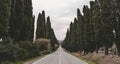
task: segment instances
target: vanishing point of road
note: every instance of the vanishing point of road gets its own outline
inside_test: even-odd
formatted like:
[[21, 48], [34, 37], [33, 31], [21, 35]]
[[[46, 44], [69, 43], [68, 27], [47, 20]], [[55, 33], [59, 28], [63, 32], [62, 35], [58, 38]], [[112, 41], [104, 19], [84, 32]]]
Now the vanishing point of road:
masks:
[[33, 64], [88, 64], [88, 63], [73, 56], [69, 54], [64, 51], [63, 50], [60, 46], [57, 51], [49, 55], [47, 55], [47, 56], [32, 63]]

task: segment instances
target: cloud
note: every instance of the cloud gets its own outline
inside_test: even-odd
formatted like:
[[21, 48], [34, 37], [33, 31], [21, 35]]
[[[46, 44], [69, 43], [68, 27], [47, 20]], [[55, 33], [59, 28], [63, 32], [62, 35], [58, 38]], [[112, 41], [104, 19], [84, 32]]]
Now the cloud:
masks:
[[57, 38], [57, 39], [62, 40], [65, 38], [66, 34], [67, 28], [69, 28], [69, 26], [70, 22], [74, 20], [74, 16], [75, 18], [77, 14], [77, 8], [81, 8], [80, 9], [82, 12], [83, 5], [89, 5], [89, 1], [91, 0], [32, 0], [33, 2], [33, 12], [36, 17], [36, 21], [37, 19], [37, 17], [38, 13], [42, 11], [43, 10], [45, 10], [46, 14], [46, 16], [50, 16], [51, 18], [51, 20], [52, 26], [55, 32], [55, 34]]

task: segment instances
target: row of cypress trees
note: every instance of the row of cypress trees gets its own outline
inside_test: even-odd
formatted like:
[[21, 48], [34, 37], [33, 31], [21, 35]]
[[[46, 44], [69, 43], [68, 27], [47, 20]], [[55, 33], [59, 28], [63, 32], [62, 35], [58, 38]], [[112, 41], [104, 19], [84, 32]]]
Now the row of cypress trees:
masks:
[[9, 0], [3, 0], [5, 1], [1, 0], [0, 1], [0, 7], [1, 5], [0, 10], [0, 38], [6, 39], [5, 38], [6, 34], [7, 36], [8, 31], [8, 27], [10, 15], [11, 5], [11, 1]]
[[1, 4], [0, 14], [1, 18], [0, 16], [0, 25], [1, 23], [0, 28], [0, 38], [4, 39], [3, 40], [7, 38], [5, 37], [9, 37], [8, 36], [15, 40], [16, 41], [17, 41], [31, 40], [31, 41], [33, 40], [34, 26], [34, 18], [32, 10], [32, 1], [30, 0], [0, 0], [0, 6]]
[[36, 51], [36, 46], [32, 43], [33, 39], [34, 29], [34, 18], [32, 8], [32, 1], [30, 0], [0, 0], [0, 39], [2, 39], [2, 41], [0, 41], [0, 64], [1, 64], [7, 61], [15, 61], [22, 60], [33, 57], [39, 55], [36, 53], [37, 54], [32, 54], [34, 53], [30, 51]]
[[71, 28], [67, 30], [67, 32], [66, 37], [62, 45], [63, 45], [63, 47], [70, 51], [84, 51], [86, 55], [87, 54], [94, 51], [98, 52], [98, 49], [101, 47], [105, 47], [105, 54], [108, 55], [108, 48], [110, 48], [113, 44], [114, 43], [116, 44], [118, 51], [118, 55], [120, 55], [120, 1], [118, 0], [96, 0], [94, 1], [90, 1], [90, 8], [86, 5], [83, 6], [83, 16], [81, 13], [79, 9], [77, 9], [77, 18], [74, 19], [74, 22], [71, 22], [70, 27]]
[[43, 10], [42, 13], [39, 13], [37, 21], [37, 28], [36, 35], [36, 39], [41, 38], [51, 39], [50, 40], [50, 44], [52, 48], [51, 48], [53, 52], [56, 48], [55, 47], [55, 45], [58, 45], [58, 42], [53, 29], [52, 30], [50, 18], [48, 15], [47, 20], [46, 22], [45, 13]]
[[32, 1], [30, 0], [12, 0], [11, 3], [12, 3], [11, 8], [11, 14], [9, 24], [9, 36], [17, 41], [21, 41], [30, 40], [32, 41], [33, 40], [34, 28], [34, 18], [32, 8]]
[[[41, 55], [42, 51], [38, 48], [40, 47], [34, 43], [33, 44], [34, 30], [34, 26], [35, 16], [33, 15], [32, 6], [32, 0], [0, 0], [0, 64], [8, 64], [3, 62], [10, 61], [18, 61], [23, 60], [34, 57]], [[51, 44], [53, 51], [55, 48], [55, 43], [57, 43], [57, 40], [54, 33], [53, 29], [51, 27], [50, 19], [48, 16], [47, 20], [47, 24], [45, 21], [45, 14], [43, 10], [43, 15], [38, 17], [38, 21], [36, 22], [38, 22], [37, 27], [38, 25], [37, 32], [37, 38], [47, 38], [51, 40]], [[1, 40], [2, 38], [2, 42]], [[16, 64], [15, 62], [14, 64]]]

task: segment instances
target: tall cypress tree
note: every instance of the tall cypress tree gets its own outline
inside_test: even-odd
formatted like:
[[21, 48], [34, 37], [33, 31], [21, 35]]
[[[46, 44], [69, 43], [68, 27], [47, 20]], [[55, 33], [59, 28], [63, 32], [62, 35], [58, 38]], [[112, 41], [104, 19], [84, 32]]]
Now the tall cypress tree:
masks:
[[36, 38], [46, 38], [46, 29], [45, 25], [46, 27], [45, 22], [45, 12], [43, 10], [41, 15], [41, 13], [39, 13], [37, 21], [37, 25]]
[[116, 5], [117, 3], [116, 7], [116, 11], [117, 9], [116, 14], [116, 29], [115, 27], [116, 31], [116, 41], [118, 52], [119, 57], [120, 55], [120, 1], [118, 0], [116, 0]]
[[43, 26], [44, 29], [43, 30], [44, 34], [43, 35], [46, 39], [46, 24], [45, 15], [45, 11], [43, 9], [42, 14]]
[[11, 8], [12, 8], [11, 11], [10, 21], [9, 25], [10, 29], [9, 27], [9, 33], [10, 37], [14, 39], [16, 41], [21, 41], [21, 36], [20, 38], [21, 32], [22, 27], [23, 29], [23, 21], [24, 17], [23, 10], [24, 6], [23, 8], [23, 1], [21, 0], [13, 0], [12, 3], [13, 4]]
[[78, 37], [77, 35], [78, 39], [76, 40], [79, 42], [78, 45], [79, 50], [81, 51], [82, 49], [82, 27], [83, 23], [82, 25], [83, 18], [82, 20], [82, 15], [79, 9], [77, 9], [77, 22], [78, 20], [77, 25], [77, 31], [76, 29], [77, 33]]
[[62, 44], [62, 48], [63, 46], [66, 50], [70, 50], [71, 49], [70, 42], [70, 32], [68, 28], [67, 31], [65, 39]]
[[0, 40], [2, 38], [4, 41], [8, 35], [8, 31], [9, 25], [8, 27], [10, 14], [11, 6], [11, 0], [0, 0]]
[[74, 42], [75, 46], [74, 49], [75, 47], [74, 51], [78, 51], [80, 49], [79, 46], [80, 48], [79, 44], [80, 46], [79, 39], [79, 31], [80, 33], [79, 28], [80, 30], [77, 18], [74, 18]]
[[9, 27], [10, 25], [9, 33], [10, 37], [17, 41], [21, 41], [30, 40], [32, 41], [33, 40], [34, 28], [33, 30], [34, 26], [33, 16], [32, 13], [33, 13], [32, 10], [32, 1], [30, 0], [12, 0], [12, 4], [11, 9], [12, 7], [11, 11], [10, 22]]
[[90, 50], [89, 51], [90, 47], [89, 45], [91, 44], [91, 40], [90, 35], [91, 34], [90, 31], [91, 31], [90, 28], [91, 28], [90, 21], [90, 8], [89, 10], [88, 6], [84, 6], [83, 10], [84, 16], [84, 23], [85, 21], [84, 30], [84, 51], [88, 53]]
[[51, 28], [52, 30], [51, 26], [50, 17], [48, 15], [47, 19], [46, 28], [46, 35], [47, 39], [50, 39], [51, 37]]
[[47, 19], [46, 28], [46, 38], [51, 40], [51, 44], [50, 42], [52, 49], [53, 50], [55, 50], [55, 45], [59, 45], [56, 37], [54, 31], [51, 26], [50, 17], [48, 15]]
[[59, 45], [56, 37], [53, 29], [51, 29], [51, 40], [50, 38], [51, 42], [51, 45], [52, 49], [50, 50], [54, 51], [55, 49], [55, 45]]
[[[101, 19], [102, 23], [102, 28], [103, 32], [102, 33], [103, 37], [102, 38], [103, 46], [105, 46], [105, 54], [108, 55], [108, 48], [112, 46], [113, 40], [114, 39], [113, 36], [113, 26], [110, 24], [112, 23], [111, 19], [111, 15], [110, 6], [109, 7], [110, 3], [110, 0], [104, 0], [106, 1], [100, 0], [101, 8], [101, 14], [102, 16], [101, 17], [102, 21]], [[106, 11], [107, 10], [109, 11]]]
[[[32, 40], [33, 38], [34, 30], [33, 29], [34, 25], [33, 27], [34, 23], [33, 19], [33, 15], [32, 12], [33, 14], [32, 7], [32, 1], [30, 0], [23, 0], [24, 5], [23, 10], [24, 17], [22, 22], [23, 24], [21, 25], [25, 26], [21, 29], [21, 36], [20, 34], [21, 40], [25, 41], [23, 40]], [[32, 34], [32, 38], [31, 36]]]
[[93, 34], [94, 32], [93, 36], [93, 40], [96, 51], [98, 54], [98, 50], [101, 46], [101, 42], [102, 44], [101, 40], [102, 34], [101, 36], [102, 31], [101, 27], [102, 29], [101, 25], [102, 27], [101, 22], [100, 17], [101, 19], [100, 15], [101, 17], [100, 10], [100, 6], [98, 1], [97, 0], [95, 1], [90, 1], [90, 5], [91, 15], [91, 21], [93, 22], [91, 22], [93, 26]]
[[70, 36], [71, 42], [70, 40], [71, 51], [76, 51], [76, 36], [77, 38], [76, 33], [76, 28], [75, 28], [77, 25], [76, 26], [77, 22], [76, 24], [77, 20], [75, 17], [74, 22], [76, 23], [72, 23], [71, 21], [70, 28]]
[[[34, 37], [34, 33], [35, 25], [35, 16], [33, 16], [33, 22], [31, 24], [31, 29], [30, 40], [31, 38], [33, 42]], [[31, 36], [31, 34], [32, 34], [32, 35]]]

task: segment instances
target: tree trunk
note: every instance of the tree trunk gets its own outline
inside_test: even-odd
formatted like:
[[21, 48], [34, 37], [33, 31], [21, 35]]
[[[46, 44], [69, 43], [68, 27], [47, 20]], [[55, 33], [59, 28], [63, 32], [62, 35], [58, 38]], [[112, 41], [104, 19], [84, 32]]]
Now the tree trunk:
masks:
[[118, 50], [118, 56], [120, 56], [120, 50]]
[[117, 53], [119, 57], [120, 55], [120, 48], [117, 44]]
[[96, 46], [96, 52], [98, 55], [98, 50], [99, 50], [98, 46]]
[[108, 55], [108, 46], [106, 46], [105, 49], [105, 55]]

